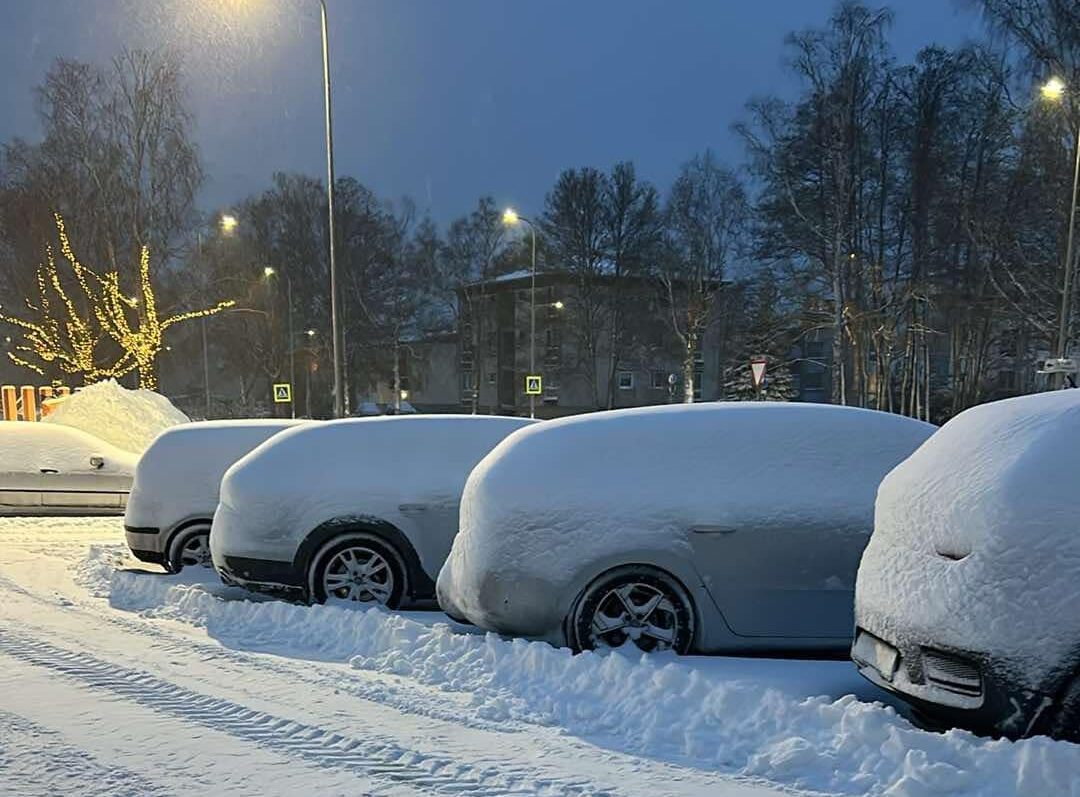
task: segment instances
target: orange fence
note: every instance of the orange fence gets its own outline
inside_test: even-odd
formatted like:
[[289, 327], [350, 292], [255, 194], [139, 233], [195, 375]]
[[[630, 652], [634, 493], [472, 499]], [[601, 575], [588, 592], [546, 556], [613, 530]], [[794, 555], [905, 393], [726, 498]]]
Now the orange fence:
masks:
[[50, 412], [55, 400], [70, 395], [71, 389], [65, 386], [43, 386], [37, 387], [26, 385], [18, 388], [13, 385], [2, 385], [0, 389], [0, 412], [4, 421], [36, 421]]

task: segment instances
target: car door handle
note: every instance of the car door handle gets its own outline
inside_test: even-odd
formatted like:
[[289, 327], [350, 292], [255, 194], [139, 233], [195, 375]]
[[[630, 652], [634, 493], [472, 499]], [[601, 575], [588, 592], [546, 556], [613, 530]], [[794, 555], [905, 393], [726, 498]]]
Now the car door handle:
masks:
[[738, 530], [735, 527], [703, 524], [691, 527], [691, 531], [696, 534], [715, 534], [728, 535], [736, 532]]
[[429, 508], [426, 504], [416, 503], [405, 503], [399, 505], [399, 511], [404, 512], [420, 512], [425, 511]]
[[57, 474], [59, 473], [58, 469], [50, 468], [40, 468], [40, 472], [43, 474]]

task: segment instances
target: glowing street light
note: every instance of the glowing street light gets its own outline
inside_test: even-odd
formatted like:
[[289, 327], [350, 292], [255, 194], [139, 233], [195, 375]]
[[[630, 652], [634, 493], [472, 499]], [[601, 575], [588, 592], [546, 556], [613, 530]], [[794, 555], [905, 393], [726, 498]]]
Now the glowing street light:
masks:
[[[1077, 127], [1075, 145], [1075, 160], [1073, 181], [1064, 265], [1063, 290], [1055, 352], [1059, 361], [1066, 357], [1067, 339], [1071, 307], [1072, 281], [1074, 267], [1073, 256], [1073, 247], [1077, 205], [1077, 195], [1080, 188], [1080, 126]], [[1051, 77], [1039, 90], [1044, 99], [1055, 102], [1063, 102], [1069, 88], [1060, 77]], [[1063, 387], [1065, 376], [1064, 372], [1059, 372], [1054, 375], [1055, 387]]]
[[272, 267], [268, 266], [264, 268], [263, 273], [264, 277], [268, 279], [276, 274], [276, 270]]
[[312, 329], [307, 329], [305, 333], [309, 338], [313, 338], [317, 335], [316, 330]]
[[1055, 101], [1062, 99], [1065, 93], [1066, 85], [1064, 81], [1060, 78], [1055, 76], [1050, 78], [1047, 82], [1040, 87], [1040, 92], [1044, 99]]
[[553, 305], [556, 310], [560, 310], [564, 309], [564, 303], [560, 300], [558, 300], [553, 303]]
[[239, 223], [236, 217], [232, 215], [226, 214], [220, 218], [220, 225], [222, 233], [226, 235], [232, 235], [236, 229]]

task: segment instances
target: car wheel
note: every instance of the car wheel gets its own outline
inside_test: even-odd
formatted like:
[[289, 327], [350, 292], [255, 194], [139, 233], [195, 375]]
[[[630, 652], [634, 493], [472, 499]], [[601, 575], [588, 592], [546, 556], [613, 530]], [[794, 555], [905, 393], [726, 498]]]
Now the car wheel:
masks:
[[630, 643], [644, 652], [674, 651], [682, 655], [689, 651], [693, 639], [694, 619], [692, 605], [682, 586], [672, 577], [660, 570], [643, 566], [628, 566], [614, 569], [596, 579], [579, 597], [568, 619], [568, 642], [576, 651], [621, 647]]
[[199, 566], [207, 568], [212, 567], [212, 563], [209, 544], [210, 529], [205, 526], [197, 526], [179, 532], [172, 541], [167, 559], [167, 569], [173, 573], [179, 572], [186, 566]]
[[401, 558], [391, 545], [369, 537], [359, 537], [344, 540], [330, 547], [317, 557], [311, 572], [312, 599], [319, 603], [334, 601], [381, 604], [391, 608], [399, 607], [405, 588], [405, 574]]

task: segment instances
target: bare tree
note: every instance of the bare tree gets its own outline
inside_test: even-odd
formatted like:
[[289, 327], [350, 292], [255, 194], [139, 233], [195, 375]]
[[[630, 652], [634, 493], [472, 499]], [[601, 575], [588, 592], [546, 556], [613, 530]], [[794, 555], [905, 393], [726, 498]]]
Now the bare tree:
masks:
[[659, 276], [672, 330], [681, 344], [684, 401], [691, 404], [694, 400], [695, 362], [704, 333], [715, 320], [715, 307], [733, 263], [744, 241], [750, 214], [750, 209], [744, 187], [733, 172], [718, 163], [712, 152], [708, 150], [684, 164], [671, 190], [666, 209], [667, 229], [666, 253], [659, 261]]

